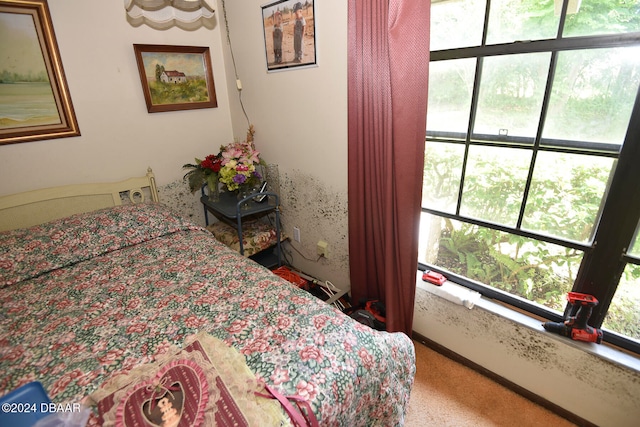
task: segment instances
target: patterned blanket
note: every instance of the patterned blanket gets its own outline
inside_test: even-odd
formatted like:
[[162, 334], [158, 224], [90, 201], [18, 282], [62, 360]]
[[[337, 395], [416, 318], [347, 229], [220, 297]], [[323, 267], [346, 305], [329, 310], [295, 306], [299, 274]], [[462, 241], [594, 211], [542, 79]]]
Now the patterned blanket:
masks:
[[210, 232], [170, 212], [161, 203], [118, 207], [74, 216], [27, 229], [0, 232], [0, 395], [30, 381], [41, 381], [54, 403], [79, 402], [116, 375], [125, 374], [141, 364], [151, 363], [190, 336], [203, 331], [240, 351], [255, 376], [285, 395], [299, 395], [308, 400], [322, 426], [402, 425], [415, 371], [415, 356], [412, 342], [405, 334], [375, 331], [355, 321], [216, 241]]

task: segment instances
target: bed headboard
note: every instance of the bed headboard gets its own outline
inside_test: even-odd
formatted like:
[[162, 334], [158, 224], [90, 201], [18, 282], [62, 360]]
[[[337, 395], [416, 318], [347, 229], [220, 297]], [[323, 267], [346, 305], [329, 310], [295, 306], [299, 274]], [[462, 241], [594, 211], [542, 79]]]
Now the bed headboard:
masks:
[[123, 200], [127, 203], [140, 203], [150, 200], [158, 203], [158, 193], [153, 172], [149, 167], [145, 176], [130, 178], [123, 181], [108, 183], [79, 184], [48, 188], [36, 190], [4, 196], [0, 196], [0, 231], [9, 230], [28, 227], [71, 215], [123, 204]]

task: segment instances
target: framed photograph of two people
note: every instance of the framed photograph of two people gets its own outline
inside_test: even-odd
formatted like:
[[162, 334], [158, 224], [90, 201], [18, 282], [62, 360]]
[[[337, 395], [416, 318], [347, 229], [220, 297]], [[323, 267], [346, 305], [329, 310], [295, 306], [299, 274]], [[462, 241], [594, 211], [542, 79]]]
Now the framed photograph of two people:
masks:
[[314, 0], [280, 0], [262, 6], [262, 14], [265, 42], [265, 52], [268, 72], [288, 70], [317, 65], [316, 50], [314, 4]]

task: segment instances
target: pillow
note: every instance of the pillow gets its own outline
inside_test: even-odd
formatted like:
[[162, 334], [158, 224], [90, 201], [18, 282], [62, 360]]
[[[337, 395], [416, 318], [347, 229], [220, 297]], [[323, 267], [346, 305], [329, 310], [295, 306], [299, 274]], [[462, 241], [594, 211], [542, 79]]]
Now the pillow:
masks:
[[[258, 220], [246, 221], [242, 223], [244, 256], [248, 257], [269, 248], [277, 243], [276, 231], [274, 227]], [[214, 236], [218, 241], [238, 252], [240, 251], [239, 239], [237, 230], [233, 226], [221, 221], [210, 225], [206, 227]], [[281, 241], [286, 239], [285, 233], [281, 233]]]
[[181, 230], [194, 229], [202, 229], [170, 211], [166, 206], [158, 203], [123, 205], [86, 213], [77, 214], [33, 227], [0, 232], [0, 288], [35, 277], [50, 271], [77, 263], [103, 254], [146, 241]]
[[97, 406], [100, 425], [228, 425], [247, 426], [264, 425], [273, 426], [290, 425], [277, 400], [261, 397], [266, 392], [264, 383], [258, 380], [246, 364], [244, 356], [220, 340], [203, 332], [188, 337], [181, 350], [174, 348], [154, 363], [139, 366], [128, 372], [115, 375], [89, 396], [89, 401]]

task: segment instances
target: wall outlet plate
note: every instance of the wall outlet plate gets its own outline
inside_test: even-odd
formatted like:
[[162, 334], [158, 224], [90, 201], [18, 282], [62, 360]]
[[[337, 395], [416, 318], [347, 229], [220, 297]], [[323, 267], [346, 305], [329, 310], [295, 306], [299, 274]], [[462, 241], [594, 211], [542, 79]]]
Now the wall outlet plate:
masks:
[[322, 257], [329, 258], [328, 242], [324, 241], [320, 240], [322, 241], [318, 241], [317, 246], [317, 254]]

